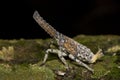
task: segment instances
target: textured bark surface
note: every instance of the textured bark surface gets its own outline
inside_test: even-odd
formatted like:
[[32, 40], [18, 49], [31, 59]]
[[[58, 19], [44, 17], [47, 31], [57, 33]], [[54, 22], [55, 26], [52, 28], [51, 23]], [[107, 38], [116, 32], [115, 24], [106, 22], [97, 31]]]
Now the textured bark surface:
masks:
[[[24, 80], [67, 80], [110, 80], [120, 80], [120, 40], [120, 36], [111, 35], [87, 36], [83, 35], [79, 35], [73, 38], [73, 39], [84, 45], [85, 45], [89, 48], [95, 53], [97, 52], [98, 48], [100, 48], [103, 50], [104, 54], [104, 56], [99, 60], [97, 60], [97, 62], [93, 64], [88, 64], [89, 66], [95, 70], [95, 71], [93, 74], [83, 67], [80, 66], [75, 62], [66, 57], [66, 59], [69, 64], [71, 68], [71, 70], [67, 72], [66, 71], [65, 67], [62, 62], [61, 62], [57, 56], [57, 54], [49, 54], [48, 60], [47, 61], [45, 65], [41, 66], [39, 66], [40, 62], [41, 64], [44, 57], [45, 51], [49, 46], [48, 46], [51, 39], [35, 39], [31, 40], [27, 39], [13, 40], [0, 40], [0, 74], [1, 80]], [[62, 71], [67, 73], [63, 76], [60, 76], [56, 74], [57, 71]], [[56, 46], [52, 45], [50, 47], [53, 48], [57, 48]]]

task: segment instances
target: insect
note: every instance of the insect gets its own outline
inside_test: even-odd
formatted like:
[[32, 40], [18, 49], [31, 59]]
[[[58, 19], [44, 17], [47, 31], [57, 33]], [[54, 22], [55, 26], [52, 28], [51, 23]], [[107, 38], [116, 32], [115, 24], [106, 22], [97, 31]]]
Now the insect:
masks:
[[71, 59], [78, 63], [80, 65], [86, 68], [90, 71], [94, 72], [95, 71], [86, 64], [85, 63], [85, 62], [92, 63], [97, 62], [95, 61], [103, 56], [102, 50], [100, 48], [96, 54], [93, 54], [93, 53], [90, 49], [74, 40], [73, 39], [66, 36], [56, 30], [49, 24], [39, 15], [38, 11], [35, 11], [33, 15], [34, 20], [47, 32], [50, 36], [56, 40], [57, 44], [59, 47], [59, 49], [47, 49], [46, 52], [43, 62], [44, 63], [45, 63], [48, 57], [48, 54], [51, 53], [57, 53], [59, 58], [63, 63], [66, 67], [68, 70], [69, 68], [69, 67], [64, 57], [67, 56]]

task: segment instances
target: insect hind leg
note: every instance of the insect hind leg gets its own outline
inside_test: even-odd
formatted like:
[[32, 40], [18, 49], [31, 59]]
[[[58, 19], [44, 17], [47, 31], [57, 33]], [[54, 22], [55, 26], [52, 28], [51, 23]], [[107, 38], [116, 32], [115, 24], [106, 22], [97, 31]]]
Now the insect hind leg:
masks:
[[70, 54], [69, 53], [69, 58], [70, 58], [76, 62], [80, 65], [86, 68], [93, 73], [94, 73], [94, 70], [84, 63], [77, 58], [74, 57], [76, 56], [74, 56]]

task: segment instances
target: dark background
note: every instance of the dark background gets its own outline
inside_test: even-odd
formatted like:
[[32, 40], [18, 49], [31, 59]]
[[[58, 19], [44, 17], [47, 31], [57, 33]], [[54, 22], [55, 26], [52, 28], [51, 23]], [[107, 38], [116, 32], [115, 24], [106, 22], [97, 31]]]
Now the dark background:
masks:
[[18, 39], [22, 38], [29, 39], [42, 38], [46, 38], [51, 37], [40, 27], [39, 27], [37, 23], [33, 20], [32, 16], [34, 11], [37, 10], [44, 19], [48, 22], [56, 29], [60, 32], [68, 36], [73, 37], [80, 34], [91, 35], [104, 35], [108, 34], [120, 35], [120, 28], [119, 30], [120, 24], [120, 1], [118, 0], [78, 0], [80, 1], [72, 0], [5, 0], [0, 2], [0, 26], [0, 39]]

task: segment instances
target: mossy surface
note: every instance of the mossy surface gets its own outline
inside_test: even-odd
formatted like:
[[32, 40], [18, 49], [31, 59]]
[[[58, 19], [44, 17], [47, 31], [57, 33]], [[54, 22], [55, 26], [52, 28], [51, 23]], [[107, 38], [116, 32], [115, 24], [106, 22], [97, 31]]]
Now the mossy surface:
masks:
[[[71, 70], [66, 72], [65, 66], [63, 64], [59, 59], [57, 55], [58, 54], [49, 54], [49, 56], [45, 65], [41, 66], [39, 65], [41, 64], [44, 57], [45, 51], [45, 50], [49, 48], [49, 46], [48, 46], [51, 40], [52, 39], [44, 39], [46, 40], [40, 39], [33, 39], [28, 40], [24, 39], [16, 40], [0, 40], [0, 79], [3, 80], [120, 80], [120, 36], [110, 35], [105, 35], [91, 36], [79, 35], [73, 38], [73, 39], [84, 45], [85, 45], [89, 48], [95, 53], [97, 52], [98, 48], [102, 48], [104, 53], [104, 56], [99, 60], [97, 60], [97, 62], [93, 64], [89, 64], [87, 65], [94, 69], [95, 72], [93, 74], [83, 67], [80, 66], [75, 62], [71, 60], [67, 57], [65, 57], [67, 61], [67, 62], [71, 68]], [[61, 76], [57, 75], [56, 71], [62, 71], [67, 73], [63, 76]], [[53, 47], [51, 48], [57, 48], [55, 47], [51, 46]], [[9, 49], [9, 47], [11, 48], [12, 46], [12, 49]], [[3, 48], [4, 46], [4, 50]]]

